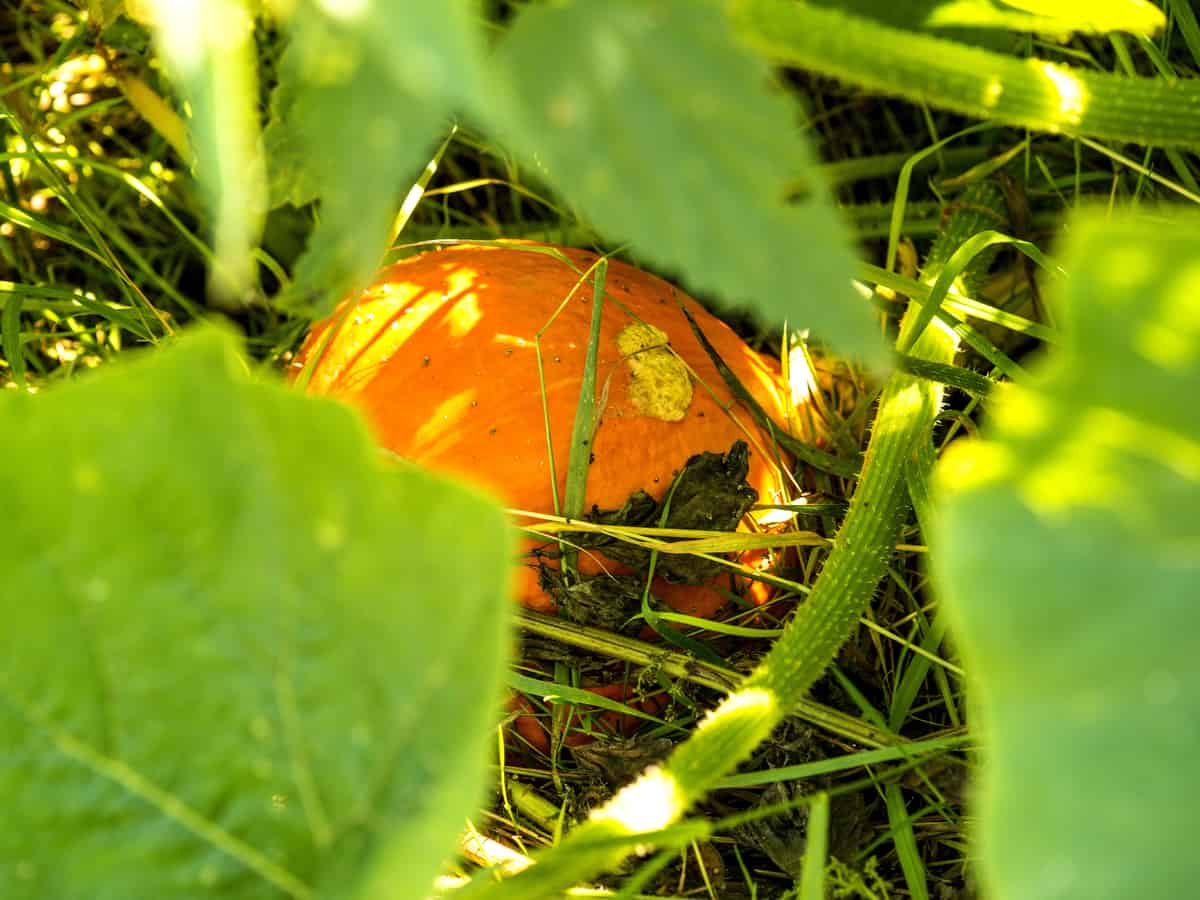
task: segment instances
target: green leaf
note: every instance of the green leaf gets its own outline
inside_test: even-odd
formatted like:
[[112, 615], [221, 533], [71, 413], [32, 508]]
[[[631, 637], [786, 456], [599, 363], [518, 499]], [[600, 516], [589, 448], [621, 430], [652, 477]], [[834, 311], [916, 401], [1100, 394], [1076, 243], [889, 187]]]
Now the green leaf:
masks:
[[[798, 135], [798, 114], [782, 92], [770, 90], [769, 68], [733, 42], [726, 22], [717, 5], [676, 0], [652, 3], [616, 2], [527, 7], [502, 43], [495, 61], [513, 89], [483, 112], [511, 145], [543, 164], [551, 180], [613, 241], [629, 240], [640, 255], [663, 267], [683, 271], [695, 288], [716, 293], [728, 303], [749, 303], [771, 319], [800, 321], [843, 350], [879, 359], [883, 351], [866, 304], [852, 294], [853, 257], [846, 229], [835, 214], [806, 142]], [[805, 195], [789, 202], [788, 192], [798, 179], [805, 181]]]
[[307, 252], [297, 264], [292, 288], [280, 301], [286, 307], [318, 314], [328, 312], [339, 297], [379, 265], [404, 196], [449, 128], [451, 108], [480, 82], [478, 36], [467, 0], [368, 0], [343, 6], [309, 0], [300, 3], [289, 21], [289, 43], [280, 61], [279, 83], [271, 100], [272, 117], [263, 139], [268, 149], [272, 206], [287, 202], [298, 205], [320, 198], [320, 219]]
[[1023, 128], [1165, 146], [1200, 147], [1200, 82], [1159, 78], [1132, 78], [995, 53], [929, 35], [889, 27], [834, 9], [824, 9], [790, 0], [734, 0], [731, 11], [740, 32], [751, 45], [778, 62], [802, 67], [877, 91]]
[[515, 545], [496, 506], [417, 469], [385, 469], [356, 416], [337, 403], [249, 379], [225, 338], [207, 333], [43, 395], [0, 395], [7, 464], [0, 473], [0, 507], [11, 524], [0, 548], [6, 603], [0, 642], [0, 786], [6, 822], [0, 834], [0, 895], [7, 900], [71, 900], [82, 897], [157, 898], [374, 897], [382, 880], [394, 896], [424, 897], [466, 816], [483, 800], [490, 727], [499, 704], [508, 639], [505, 583]]
[[265, 169], [259, 146], [257, 66], [252, 14], [243, 0], [148, 0], [153, 12], [158, 46], [191, 110], [189, 126], [196, 162], [196, 177], [212, 217], [214, 256], [209, 289], [219, 306], [240, 306], [258, 291], [257, 267], [252, 255], [261, 235], [267, 200]]
[[1071, 275], [1062, 298], [1064, 344], [1037, 366], [1029, 383], [998, 393], [986, 439], [950, 452], [938, 469], [944, 516], [930, 540], [935, 567], [974, 689], [977, 726], [987, 745], [977, 836], [989, 895], [1000, 897], [1110, 898], [1186, 896], [1194, 892], [1200, 868], [1192, 843], [1200, 818], [1193, 796], [1200, 753], [1200, 660], [1194, 640], [1200, 625], [1200, 421], [1195, 407], [1200, 381], [1200, 220], [1178, 216], [1172, 227], [1094, 212], [1075, 221], [1065, 259]]
[[821, 791], [814, 797], [810, 806], [806, 830], [806, 845], [803, 860], [803, 865], [799, 888], [798, 900], [824, 900], [827, 895], [825, 874], [828, 861], [829, 824], [830, 810], [829, 793]]

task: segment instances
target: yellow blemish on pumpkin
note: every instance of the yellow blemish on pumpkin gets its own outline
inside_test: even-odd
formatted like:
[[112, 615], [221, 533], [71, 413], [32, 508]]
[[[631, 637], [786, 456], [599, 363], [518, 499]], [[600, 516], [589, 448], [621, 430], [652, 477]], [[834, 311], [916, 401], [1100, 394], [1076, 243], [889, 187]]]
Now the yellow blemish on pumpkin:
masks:
[[617, 335], [616, 344], [630, 371], [629, 398], [640, 414], [670, 422], [677, 422], [684, 419], [693, 397], [692, 385], [686, 365], [669, 350], [667, 334], [653, 325], [632, 322]]

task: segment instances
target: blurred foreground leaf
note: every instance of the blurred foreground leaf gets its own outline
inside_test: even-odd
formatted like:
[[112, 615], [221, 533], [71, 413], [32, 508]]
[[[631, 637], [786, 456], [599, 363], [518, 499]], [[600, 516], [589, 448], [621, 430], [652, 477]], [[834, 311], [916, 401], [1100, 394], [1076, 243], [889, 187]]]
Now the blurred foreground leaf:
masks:
[[528, 157], [542, 161], [555, 184], [611, 241], [629, 240], [640, 255], [663, 267], [680, 271], [695, 288], [716, 293], [728, 303], [749, 303], [770, 319], [800, 321], [844, 352], [858, 352], [878, 361], [883, 351], [867, 305], [851, 292], [854, 263], [847, 230], [837, 218], [806, 142], [799, 136], [799, 113], [781, 92], [771, 93], [769, 68], [736, 44], [718, 6], [675, 0], [648, 4], [630, 0], [527, 7], [502, 43], [496, 62], [512, 84], [511, 96], [487, 110], [503, 137]]
[[279, 80], [271, 101], [272, 117], [265, 134], [270, 168], [271, 203], [301, 205], [320, 198], [320, 220], [306, 253], [297, 264], [292, 288], [280, 301], [294, 310], [324, 315], [346, 290], [365, 277], [380, 263], [397, 209], [449, 127], [452, 109], [479, 83], [477, 36], [471, 4], [463, 0], [371, 0], [341, 5], [301, 0], [288, 21], [289, 44], [280, 61]]
[[210, 275], [210, 293], [218, 306], [240, 306], [257, 292], [257, 274], [252, 252], [258, 245], [266, 209], [266, 175], [259, 146], [257, 56], [252, 15], [245, 0], [145, 0], [152, 13], [159, 49], [192, 112], [188, 119], [197, 178], [213, 221], [211, 231], [215, 254]]
[[211, 333], [42, 396], [0, 395], [0, 425], [7, 437], [0, 500], [8, 525], [0, 556], [5, 578], [6, 614], [0, 641], [0, 779], [6, 822], [0, 836], [0, 894], [4, 899], [374, 897], [384, 882], [393, 896], [424, 897], [465, 816], [483, 799], [489, 726], [499, 703], [506, 645], [508, 544], [500, 510], [459, 488], [421, 472], [385, 470], [353, 414], [336, 404], [247, 379], [224, 338]]
[[1200, 220], [1183, 218], [1173, 225], [1096, 217], [1077, 220], [1067, 262], [1070, 275], [1063, 308], [1065, 344], [1036, 371], [1036, 377], [993, 406], [995, 420], [984, 442], [967, 444], [946, 457], [939, 471], [945, 508], [932, 545], [945, 598], [956, 622], [987, 749], [979, 813], [979, 846], [990, 896], [1100, 899], [1188, 896], [1200, 879], [1200, 861], [1191, 847], [1200, 823], [1200, 808], [1191, 799], [1200, 769], [1200, 604], [1200, 415]]

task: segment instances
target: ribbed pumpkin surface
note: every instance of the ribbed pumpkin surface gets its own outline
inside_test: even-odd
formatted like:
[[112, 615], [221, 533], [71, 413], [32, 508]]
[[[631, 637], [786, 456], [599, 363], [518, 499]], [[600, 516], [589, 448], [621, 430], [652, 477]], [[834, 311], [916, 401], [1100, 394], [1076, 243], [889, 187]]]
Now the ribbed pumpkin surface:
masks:
[[[576, 266], [516, 243], [501, 248], [465, 245], [424, 253], [382, 270], [349, 310], [344, 305], [311, 332], [294, 365], [298, 368], [319, 352], [308, 390], [344, 398], [364, 410], [382, 444], [403, 457], [485, 486], [512, 508], [544, 513], [554, 512], [543, 403], [545, 397], [560, 499], [564, 492], [569, 443], [583, 375], [593, 307], [593, 286], [586, 282], [563, 304], [596, 255], [576, 249], [556, 248]], [[683, 302], [731, 369], [778, 423], [788, 421], [789, 396], [776, 363], [753, 351], [725, 325], [668, 282], [619, 261], [609, 261], [597, 367], [598, 423], [587, 482], [587, 506], [619, 507], [639, 488], [659, 499], [688, 457], [705, 450], [724, 453], [740, 438], [751, 447], [749, 481], [764, 503], [785, 497], [784, 482], [771, 457], [773, 443], [737, 405], [679, 308]], [[633, 395], [631, 366], [617, 345], [623, 330], [635, 321], [651, 325], [668, 335], [670, 348], [693, 372], [693, 396], [678, 422], [643, 413]], [[709, 589], [658, 585], [655, 591], [675, 607], [695, 615], [708, 615], [723, 603], [720, 595]], [[553, 609], [528, 567], [518, 585], [519, 599], [533, 608]], [[537, 356], [540, 343], [543, 376], [540, 381]]]

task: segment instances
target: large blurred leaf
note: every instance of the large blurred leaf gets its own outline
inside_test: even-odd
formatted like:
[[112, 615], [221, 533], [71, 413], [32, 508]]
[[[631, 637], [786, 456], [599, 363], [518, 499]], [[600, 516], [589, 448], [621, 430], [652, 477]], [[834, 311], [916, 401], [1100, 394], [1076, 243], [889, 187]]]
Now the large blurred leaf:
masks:
[[934, 560], [974, 686], [978, 728], [986, 740], [985, 775], [979, 799], [979, 848], [992, 897], [1107, 898], [1192, 896], [1200, 879], [1200, 860], [1192, 845], [1200, 824], [1200, 807], [1193, 800], [1200, 771], [1200, 417], [1200, 221], [1187, 218], [1170, 226], [1094, 217], [1077, 221], [1067, 259], [1071, 275], [1063, 306], [1065, 344], [1038, 368], [1033, 380], [996, 403], [987, 438], [946, 457], [940, 471], [945, 515], [933, 540]]
[[320, 221], [306, 254], [297, 265], [293, 288], [282, 300], [285, 306], [326, 313], [341, 294], [379, 264], [399, 205], [449, 127], [452, 108], [479, 85], [477, 35], [471, 4], [465, 0], [368, 0], [339, 4], [302, 0], [288, 20], [289, 44], [280, 61], [279, 82], [271, 101], [272, 119], [266, 131], [272, 206], [287, 202], [298, 206], [320, 197]]
[[781, 91], [771, 92], [769, 68], [734, 43], [718, 5], [687, 0], [615, 0], [527, 7], [504, 40], [496, 61], [513, 85], [512, 97], [485, 110], [510, 144], [544, 163], [553, 182], [612, 240], [631, 240], [638, 253], [664, 267], [678, 269], [698, 288], [716, 292], [729, 302], [749, 302], [772, 319], [799, 321], [843, 349], [878, 358], [882, 348], [865, 304], [851, 294], [853, 258], [846, 230], [832, 208], [806, 142], [799, 137], [799, 116]]
[[260, 237], [267, 204], [264, 166], [259, 147], [258, 102], [256, 56], [252, 17], [245, 0], [145, 0], [161, 51], [191, 111], [188, 121], [194, 155], [197, 179], [212, 217], [212, 237], [215, 253], [210, 283], [214, 301], [222, 305], [240, 305], [257, 289], [256, 265], [251, 254]]
[[506, 646], [508, 543], [499, 509], [452, 485], [416, 471], [385, 471], [354, 415], [338, 405], [247, 379], [224, 339], [212, 334], [41, 397], [0, 396], [0, 427], [6, 436], [6, 464], [0, 472], [0, 503], [7, 525], [0, 550], [6, 617], [0, 636], [0, 787], [6, 825], [0, 832], [0, 896], [6, 899], [379, 897], [364, 885], [386, 883], [396, 897], [423, 897], [464, 818], [483, 797], [488, 725], [499, 701]]

